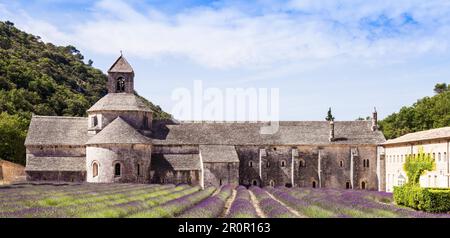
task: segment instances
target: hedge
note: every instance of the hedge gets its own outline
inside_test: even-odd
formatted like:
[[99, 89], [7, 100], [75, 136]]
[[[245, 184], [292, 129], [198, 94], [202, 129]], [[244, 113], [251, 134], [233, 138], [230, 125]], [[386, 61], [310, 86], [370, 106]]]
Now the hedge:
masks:
[[394, 200], [397, 204], [428, 212], [446, 212], [450, 211], [450, 189], [436, 188], [423, 188], [416, 186], [406, 185], [399, 187], [394, 187]]

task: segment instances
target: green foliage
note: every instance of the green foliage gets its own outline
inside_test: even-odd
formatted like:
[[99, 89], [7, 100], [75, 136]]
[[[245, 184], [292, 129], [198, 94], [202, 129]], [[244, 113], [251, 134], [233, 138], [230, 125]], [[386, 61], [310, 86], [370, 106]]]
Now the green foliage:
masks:
[[27, 127], [28, 127], [28, 121], [25, 119], [17, 115], [10, 115], [3, 111], [0, 115], [0, 159], [8, 160], [17, 163], [21, 164], [25, 164], [25, 150], [23, 145], [25, 140]]
[[421, 176], [427, 171], [431, 171], [435, 169], [435, 163], [434, 159], [431, 155], [427, 154], [425, 154], [423, 148], [420, 148], [418, 154], [416, 155], [411, 155], [407, 156], [405, 162], [403, 166], [403, 168], [407, 175], [408, 179], [408, 185], [410, 185], [414, 186], [419, 184], [420, 176]]
[[[389, 139], [395, 138], [409, 133], [426, 130], [443, 127], [450, 126], [450, 92], [447, 85], [447, 90], [437, 90], [440, 92], [432, 97], [425, 97], [417, 101], [416, 103], [409, 107], [404, 107], [397, 113], [395, 113], [387, 117], [383, 120], [379, 122], [380, 128], [383, 132], [386, 138]], [[437, 86], [438, 88], [442, 88], [442, 86]]]
[[[0, 111], [19, 116], [15, 119], [28, 126], [32, 113], [40, 115], [86, 116], [86, 110], [107, 93], [107, 76], [98, 69], [92, 67], [93, 61], [89, 60], [87, 64], [83, 62], [84, 56], [73, 46], [56, 46], [50, 43], [43, 43], [38, 36], [31, 35], [16, 28], [12, 22], [0, 22]], [[15, 157], [26, 149], [18, 143], [19, 138], [24, 138], [22, 132], [12, 131], [6, 131], [10, 135], [17, 135], [10, 143], [0, 143], [0, 158], [23, 162], [25, 158], [19, 159]], [[154, 118], [159, 119], [170, 118], [170, 115], [164, 112], [160, 108], [145, 100], [154, 111]], [[10, 126], [1, 130], [13, 130]]]
[[438, 83], [440, 84], [436, 84], [435, 87], [434, 92], [438, 94], [448, 91], [450, 91], [450, 85], [448, 85], [445, 83]]
[[332, 111], [330, 107], [327, 113], [327, 117], [325, 119], [328, 121], [334, 121], [335, 118], [334, 117], [332, 114]]
[[450, 211], [450, 189], [421, 188], [421, 187], [414, 185], [407, 185], [399, 187], [394, 187], [394, 199], [397, 204], [413, 208], [413, 209], [420, 210], [428, 212], [446, 212]]

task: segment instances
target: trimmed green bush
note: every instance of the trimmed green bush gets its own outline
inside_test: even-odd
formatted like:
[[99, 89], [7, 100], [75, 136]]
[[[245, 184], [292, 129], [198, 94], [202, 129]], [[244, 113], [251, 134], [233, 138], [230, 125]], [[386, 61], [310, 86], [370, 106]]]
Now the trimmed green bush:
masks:
[[416, 186], [407, 185], [399, 187], [394, 187], [394, 199], [397, 204], [409, 207], [418, 210], [437, 213], [438, 212], [446, 212], [450, 211], [450, 189], [436, 188], [423, 188]]

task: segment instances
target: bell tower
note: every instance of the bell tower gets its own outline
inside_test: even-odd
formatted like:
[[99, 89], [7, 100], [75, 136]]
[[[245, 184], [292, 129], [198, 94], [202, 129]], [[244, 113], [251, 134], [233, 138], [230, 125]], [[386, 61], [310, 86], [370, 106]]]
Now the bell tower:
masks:
[[130, 65], [122, 54], [120, 56], [110, 68], [108, 71], [108, 93], [134, 93], [134, 70]]

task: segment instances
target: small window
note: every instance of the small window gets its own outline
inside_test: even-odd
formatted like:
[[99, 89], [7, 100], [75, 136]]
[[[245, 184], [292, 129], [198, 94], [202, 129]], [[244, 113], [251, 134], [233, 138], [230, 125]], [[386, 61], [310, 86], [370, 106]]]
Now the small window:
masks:
[[121, 92], [125, 92], [125, 79], [123, 77], [119, 77], [117, 80], [116, 91], [120, 93]]
[[438, 161], [441, 162], [441, 153], [439, 151], [438, 156]]
[[121, 175], [121, 165], [120, 163], [116, 163], [114, 167], [114, 173], [115, 177], [120, 177]]
[[268, 160], [266, 163], [266, 168], [269, 168], [270, 166], [270, 162]]
[[302, 158], [299, 162], [299, 167], [306, 167], [306, 164], [304, 160]]
[[312, 188], [316, 188], [316, 181], [313, 181], [312, 184]]
[[271, 188], [272, 187], [275, 187], [275, 184], [274, 180], [270, 180], [269, 184]]
[[98, 164], [94, 162], [93, 165], [93, 169], [92, 167], [93, 171], [93, 177], [97, 177], [98, 175], [98, 168], [99, 170]]
[[341, 168], [344, 167], [344, 162], [341, 160], [339, 163], [339, 165]]
[[137, 164], [137, 176], [140, 176], [141, 174], [141, 168], [140, 164]]
[[144, 129], [148, 129], [148, 118], [145, 114], [143, 117], [143, 127]]
[[253, 167], [253, 161], [249, 161], [248, 165], [249, 167]]
[[220, 179], [219, 182], [219, 186], [222, 186], [222, 179]]
[[350, 182], [346, 182], [346, 189], [350, 189], [351, 187], [351, 186]]
[[280, 167], [285, 167], [286, 165], [286, 163], [283, 159], [280, 164], [282, 166]]
[[366, 166], [368, 169], [369, 165], [369, 160], [367, 158], [366, 162]]
[[258, 185], [258, 181], [257, 180], [253, 180], [252, 183], [253, 186], [257, 186]]
[[367, 182], [363, 181], [361, 183], [361, 189], [364, 190], [366, 189], [366, 183]]
[[98, 125], [98, 121], [97, 116], [94, 116], [90, 119], [92, 120], [91, 124], [92, 122], [92, 127], [94, 127]]

